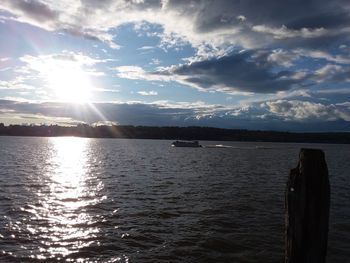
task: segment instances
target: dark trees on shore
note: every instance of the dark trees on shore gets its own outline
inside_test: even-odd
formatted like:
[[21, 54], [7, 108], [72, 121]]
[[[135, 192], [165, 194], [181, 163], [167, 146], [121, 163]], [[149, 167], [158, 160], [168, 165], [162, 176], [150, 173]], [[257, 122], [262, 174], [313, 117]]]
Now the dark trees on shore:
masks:
[[92, 126], [85, 124], [80, 124], [76, 126], [40, 125], [41, 126], [31, 125], [12, 125], [6, 126], [0, 122], [0, 135], [15, 136], [39, 136], [43, 137], [60, 136], [73, 136], [97, 138], [128, 138], [151, 139], [167, 139], [171, 140], [175, 139], [190, 140], [206, 140], [229, 141], [258, 141], [281, 142], [300, 142], [335, 143], [350, 143], [350, 133], [296, 133], [269, 131], [230, 129], [226, 129], [207, 127], [161, 127], [139, 126]]

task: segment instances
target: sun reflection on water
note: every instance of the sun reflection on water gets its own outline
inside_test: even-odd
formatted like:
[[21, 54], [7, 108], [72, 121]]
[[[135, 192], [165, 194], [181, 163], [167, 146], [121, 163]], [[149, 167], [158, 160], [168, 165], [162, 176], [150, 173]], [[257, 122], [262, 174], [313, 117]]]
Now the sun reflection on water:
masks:
[[51, 191], [56, 193], [57, 199], [66, 201], [65, 204], [69, 204], [76, 205], [76, 199], [83, 193], [85, 186], [85, 178], [88, 168], [88, 139], [70, 137], [65, 138], [52, 138], [53, 146], [53, 154], [50, 160], [54, 171], [50, 171], [50, 175], [52, 182], [51, 187]]
[[51, 138], [51, 154], [48, 160], [48, 168], [45, 175], [48, 180], [48, 189], [44, 192], [38, 193], [41, 207], [36, 207], [36, 219], [47, 222], [42, 224], [37, 231], [43, 240], [41, 250], [46, 257], [55, 258], [64, 257], [79, 252], [82, 248], [87, 247], [93, 243], [99, 231], [98, 227], [93, 227], [97, 219], [87, 212], [87, 207], [96, 204], [101, 199], [96, 197], [96, 192], [104, 186], [101, 184], [96, 184], [96, 180], [93, 180], [90, 169], [91, 165], [89, 160], [91, 151], [90, 146], [90, 140], [85, 138], [63, 137], [65, 138]]

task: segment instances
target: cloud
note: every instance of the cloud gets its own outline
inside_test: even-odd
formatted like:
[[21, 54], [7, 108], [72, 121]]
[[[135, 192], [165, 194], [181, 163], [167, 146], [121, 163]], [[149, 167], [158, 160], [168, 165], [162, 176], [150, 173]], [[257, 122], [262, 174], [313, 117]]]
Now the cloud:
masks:
[[193, 1], [165, 0], [131, 1], [123, 0], [111, 1], [107, 0], [99, 1], [91, 0], [75, 1], [63, 0], [58, 3], [48, 0], [36, 1], [4, 0], [0, 3], [0, 8], [15, 15], [15, 20], [27, 23], [49, 30], [59, 30], [93, 39], [100, 39], [116, 49], [115, 39], [110, 30], [126, 23], [142, 23], [146, 22], [160, 25], [164, 32], [160, 35], [163, 47], [184, 43], [189, 43], [194, 47], [208, 46], [221, 49], [231, 45], [246, 48], [260, 48], [270, 44], [288, 44], [289, 40], [298, 40], [298, 46], [309, 45], [306, 39], [317, 39], [311, 44], [324, 43], [328, 39], [333, 43], [340, 38], [348, 39], [350, 21], [349, 14], [349, 2], [344, 0], [319, 0], [315, 1], [307, 0], [303, 2], [288, 0], [282, 2], [269, 0], [263, 2], [259, 0], [243, 1], [222, 0], [218, 1]]
[[319, 120], [328, 121], [334, 121], [340, 119], [349, 122], [350, 120], [350, 111], [345, 112], [339, 109], [336, 105], [330, 104], [331, 105], [326, 105], [319, 103], [314, 103], [307, 101], [301, 101], [293, 100], [289, 101], [285, 100], [278, 100], [264, 103], [264, 104], [271, 113], [281, 117], [285, 120], [304, 121], [308, 120], [314, 122]]
[[210, 126], [228, 128], [295, 130], [304, 130], [317, 131], [320, 127], [323, 131], [338, 130], [350, 130], [350, 113], [349, 102], [340, 104], [325, 104], [296, 100], [277, 100], [238, 106], [225, 106], [205, 103], [200, 101], [194, 103], [186, 102], [156, 101], [152, 103], [114, 103], [108, 102], [89, 105], [81, 105], [53, 102], [44, 103], [8, 100], [0, 100], [0, 122], [9, 119], [18, 121], [17, 123], [28, 123], [35, 118], [35, 123], [54, 123], [54, 119], [61, 124], [65, 123], [70, 125], [83, 122], [88, 123], [117, 123], [123, 125], [172, 126]]
[[177, 67], [161, 72], [164, 74], [166, 73], [182, 77], [184, 81], [190, 84], [196, 85], [201, 88], [208, 89], [222, 90], [227, 92], [232, 91], [238, 91], [260, 93], [274, 93], [277, 91], [290, 89], [295, 82], [290, 77], [290, 72], [286, 71], [281, 71], [276, 73], [272, 72], [272, 68], [270, 65], [251, 60], [251, 55], [247, 52], [240, 53], [209, 60], [196, 62], [190, 64]]
[[338, 94], [342, 96], [343, 97], [347, 95], [350, 95], [350, 88], [344, 88], [336, 89], [332, 88], [334, 89], [327, 89], [317, 90], [317, 93], [322, 94]]
[[[314, 50], [297, 49], [288, 51], [289, 50], [276, 49], [271, 51], [263, 49], [246, 51], [205, 59], [196, 59], [185, 64], [176, 65], [168, 67], [159, 67], [154, 71], [149, 72], [138, 66], [122, 66], [115, 68], [118, 77], [130, 79], [140, 79], [150, 81], [177, 82], [197, 89], [201, 91], [218, 91], [230, 94], [234, 94], [241, 93], [241, 95], [261, 94], [275, 94], [281, 91], [300, 89], [307, 87], [317, 87], [318, 84], [325, 83], [333, 84], [350, 82], [350, 62], [348, 57], [341, 55], [332, 55], [324, 51]], [[319, 63], [322, 66], [315, 70], [292, 68], [302, 56], [313, 59], [324, 59], [329, 64]]]
[[[23, 78], [30, 78], [46, 80], [48, 77], [58, 71], [61, 72], [63, 71], [68, 73], [69, 71], [74, 72], [81, 74], [85, 74], [91, 76], [103, 76], [105, 73], [101, 71], [97, 71], [94, 66], [99, 63], [104, 63], [109, 60], [98, 59], [90, 57], [81, 53], [77, 53], [64, 51], [64, 52], [52, 54], [34, 56], [30, 55], [26, 55], [19, 58], [19, 61], [25, 65], [16, 69], [17, 74]], [[32, 74], [34, 72], [37, 74]]]
[[280, 49], [274, 49], [276, 50], [272, 50], [270, 54], [268, 55], [267, 60], [268, 62], [283, 66], [284, 67], [289, 67], [293, 66], [293, 62], [299, 58], [299, 56], [298, 55], [291, 52]]
[[121, 78], [134, 79], [145, 79], [147, 74], [146, 75], [146, 71], [142, 68], [138, 66], [120, 66], [115, 68], [116, 72], [117, 70], [117, 76]]
[[10, 58], [6, 57], [2, 57], [4, 58], [0, 58], [0, 62], [5, 62], [10, 60]]
[[328, 62], [332, 62], [338, 64], [343, 64], [345, 65], [350, 64], [350, 55], [344, 55], [340, 54], [336, 55], [333, 55], [328, 52], [321, 50], [314, 50], [297, 48], [293, 50], [278, 49], [274, 49], [269, 52], [267, 59], [268, 61], [284, 67], [289, 67], [293, 66], [296, 61], [302, 58], [318, 59], [318, 60], [322, 59]]
[[118, 125], [118, 123], [113, 121], [99, 121], [94, 123], [93, 122], [92, 126], [109, 126]]
[[299, 30], [288, 29], [285, 25], [283, 25], [279, 28], [270, 27], [265, 25], [256, 25], [252, 27], [253, 31], [261, 33], [265, 33], [270, 35], [274, 38], [278, 40], [281, 40], [291, 38], [319, 38], [319, 37], [327, 35], [327, 30], [323, 28], [319, 28], [313, 29], [303, 28]]
[[24, 82], [20, 79], [22, 78], [18, 78], [10, 81], [4, 81], [0, 80], [0, 90], [13, 90], [22, 91], [31, 90], [35, 90], [35, 88], [34, 86], [23, 83]]
[[69, 63], [75, 63], [76, 65], [89, 67], [94, 65], [98, 63], [102, 63], [107, 62], [107, 60], [97, 59], [91, 57], [83, 54], [84, 53], [77, 53], [73, 52], [63, 51], [64, 52], [46, 55], [42, 55], [36, 56], [26, 55], [20, 58], [21, 61], [26, 63], [29, 64], [34, 64], [40, 62], [50, 63], [53, 61], [61, 62], [64, 63], [68, 62]]
[[151, 81], [171, 81], [171, 77], [167, 76], [163, 76], [155, 74], [151, 74], [142, 68], [138, 66], [120, 66], [113, 69], [115, 69], [117, 73], [116, 75], [120, 78], [132, 79], [134, 80], [141, 79]]
[[151, 60], [150, 65], [158, 65], [162, 63], [161, 60], [154, 58], [152, 58], [152, 62]]
[[72, 119], [73, 118], [55, 117], [46, 116], [39, 114], [15, 114], [12, 112], [2, 112], [0, 109], [0, 123], [5, 123], [9, 122], [12, 124], [20, 124], [18, 125], [27, 124], [38, 124], [43, 125], [41, 124], [50, 125], [54, 125], [56, 124], [64, 126], [71, 126], [76, 125], [83, 122]]
[[154, 96], [158, 95], [158, 92], [154, 91], [138, 91], [137, 93], [143, 96]]
[[315, 71], [313, 78], [317, 82], [327, 82], [325, 81], [332, 82], [350, 82], [350, 67], [344, 67], [337, 65], [332, 64], [328, 64], [324, 66]]
[[137, 49], [139, 50], [146, 51], [155, 49], [155, 47], [153, 46], [143, 46]]
[[325, 51], [319, 50], [311, 50], [301, 49], [297, 49], [291, 52], [296, 56], [302, 57], [301, 56], [317, 59], [323, 59], [327, 61], [336, 63], [341, 64], [350, 64], [350, 58], [349, 56], [339, 55], [333, 55]]
[[227, 93], [243, 92], [266, 93], [274, 93], [278, 91], [290, 89], [296, 82], [293, 78], [292, 72], [286, 71], [273, 72], [271, 65], [262, 60], [257, 59], [255, 62], [252, 58], [256, 53], [250, 52], [241, 52], [241, 53], [200, 61], [190, 63], [166, 68], [161, 68], [157, 71], [148, 73], [141, 68], [136, 66], [125, 66], [116, 68], [118, 72], [118, 76], [122, 78], [167, 81], [174, 81], [191, 86], [200, 90], [212, 90], [221, 91]]
[[43, 27], [44, 29], [51, 30], [55, 27], [54, 23], [59, 19], [59, 12], [55, 10], [48, 5], [41, 2], [32, 0], [28, 1], [14, 0], [9, 1], [5, 0], [0, 5], [0, 9], [3, 9], [17, 16], [16, 21], [32, 24], [39, 27]]

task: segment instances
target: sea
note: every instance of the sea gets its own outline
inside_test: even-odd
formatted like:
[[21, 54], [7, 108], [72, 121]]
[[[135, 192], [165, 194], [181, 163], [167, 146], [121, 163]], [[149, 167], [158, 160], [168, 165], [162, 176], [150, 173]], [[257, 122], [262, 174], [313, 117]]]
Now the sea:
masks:
[[331, 186], [331, 203], [327, 262], [350, 262], [350, 145], [247, 142], [217, 142], [201, 141], [202, 145], [222, 145], [230, 147], [172, 148], [170, 140], [109, 139], [101, 139], [66, 137], [45, 138], [25, 137], [0, 137], [0, 262], [172, 262], [176, 263], [205, 262], [284, 262], [284, 194], [289, 171], [297, 165], [300, 148], [315, 148], [324, 150], [328, 167]]

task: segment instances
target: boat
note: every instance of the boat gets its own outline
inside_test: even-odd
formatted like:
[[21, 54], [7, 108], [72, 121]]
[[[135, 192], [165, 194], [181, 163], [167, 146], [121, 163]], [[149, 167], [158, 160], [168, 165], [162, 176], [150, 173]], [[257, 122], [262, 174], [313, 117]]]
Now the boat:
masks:
[[198, 141], [180, 141], [176, 140], [178, 141], [174, 141], [172, 144], [173, 147], [202, 147], [199, 143]]

